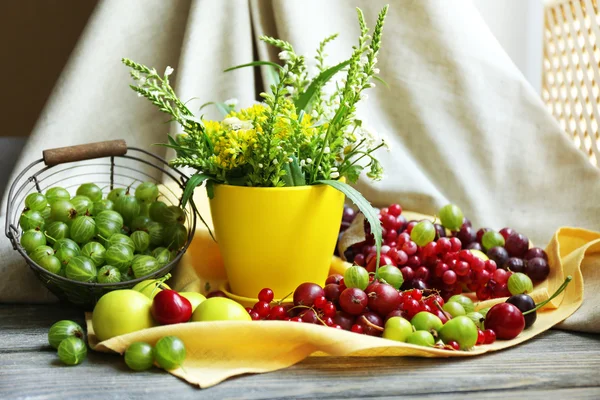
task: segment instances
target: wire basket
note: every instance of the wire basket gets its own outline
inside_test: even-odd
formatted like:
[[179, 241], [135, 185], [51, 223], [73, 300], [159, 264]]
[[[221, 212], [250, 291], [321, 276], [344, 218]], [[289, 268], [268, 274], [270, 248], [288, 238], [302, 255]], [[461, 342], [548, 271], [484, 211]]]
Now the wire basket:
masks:
[[99, 284], [77, 281], [53, 273], [45, 269], [32, 260], [20, 243], [21, 229], [19, 225], [19, 218], [24, 206], [25, 197], [35, 191], [42, 193], [52, 186], [60, 186], [66, 189], [73, 195], [79, 185], [92, 181], [102, 188], [104, 196], [114, 188], [134, 188], [142, 182], [152, 181], [158, 184], [161, 200], [169, 205], [181, 205], [180, 199], [188, 177], [180, 171], [168, 165], [167, 161], [145, 150], [127, 146], [124, 140], [111, 141], [47, 150], [43, 152], [43, 157], [27, 166], [15, 179], [10, 188], [7, 204], [5, 234], [10, 240], [14, 249], [20, 253], [43, 284], [61, 300], [85, 308], [91, 308], [103, 294], [116, 289], [129, 289], [144, 280], [164, 276], [176, 266], [192, 240], [196, 225], [196, 208], [193, 201], [189, 202], [184, 210], [186, 215], [185, 225], [188, 230], [187, 240], [183, 248], [179, 249], [172, 261], [150, 275], [125, 282]]

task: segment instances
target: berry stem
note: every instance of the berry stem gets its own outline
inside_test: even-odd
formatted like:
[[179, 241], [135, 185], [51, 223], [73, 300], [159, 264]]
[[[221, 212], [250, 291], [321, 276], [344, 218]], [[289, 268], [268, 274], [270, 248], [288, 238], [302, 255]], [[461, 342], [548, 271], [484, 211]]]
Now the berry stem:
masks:
[[374, 324], [369, 321], [366, 317], [362, 316], [361, 319], [361, 323], [363, 320], [365, 324], [374, 329], [380, 332], [384, 332], [384, 328]]
[[562, 285], [558, 288], [552, 296], [546, 300], [536, 305], [536, 307], [523, 313], [523, 315], [526, 315], [536, 311], [558, 296], [562, 291], [564, 291], [573, 278], [570, 274], [565, 280]]

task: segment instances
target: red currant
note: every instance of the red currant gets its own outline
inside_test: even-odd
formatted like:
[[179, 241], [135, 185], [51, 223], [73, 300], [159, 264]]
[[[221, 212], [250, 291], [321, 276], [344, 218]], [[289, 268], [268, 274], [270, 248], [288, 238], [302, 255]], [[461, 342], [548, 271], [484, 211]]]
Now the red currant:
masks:
[[490, 344], [495, 342], [496, 338], [496, 334], [493, 330], [489, 329], [486, 329], [484, 332], [485, 339], [484, 343], [486, 344]]
[[314, 307], [318, 309], [321, 309], [328, 303], [326, 298], [323, 296], [319, 296], [321, 297], [317, 297], [314, 301]]
[[450, 340], [447, 344], [455, 350], [459, 350], [460, 348], [459, 343], [453, 340], [451, 342]]
[[398, 204], [393, 204], [388, 207], [388, 213], [396, 217], [402, 214], [402, 207]]
[[352, 325], [351, 331], [355, 333], [362, 334], [363, 332], [363, 326], [358, 324], [353, 324], [355, 325]]
[[484, 344], [485, 342], [485, 336], [484, 332], [480, 329], [478, 329], [478, 335], [476, 344], [479, 345]]
[[336, 307], [330, 302], [328, 302], [322, 309], [324, 315], [328, 317], [334, 317], [336, 314]]
[[260, 317], [258, 313], [254, 311], [250, 312], [251, 319], [255, 321], [260, 319]]
[[269, 303], [264, 301], [260, 301], [254, 305], [253, 310], [255, 312], [261, 317], [259, 318], [264, 318], [268, 316], [271, 310]]
[[273, 301], [274, 295], [274, 294], [272, 290], [268, 288], [265, 288], [260, 291], [258, 295], [258, 299], [263, 302], [269, 303]]
[[273, 307], [270, 312], [269, 319], [274, 320], [282, 319], [286, 317], [287, 315], [286, 311], [284, 307], [280, 305], [276, 305], [278, 306]]

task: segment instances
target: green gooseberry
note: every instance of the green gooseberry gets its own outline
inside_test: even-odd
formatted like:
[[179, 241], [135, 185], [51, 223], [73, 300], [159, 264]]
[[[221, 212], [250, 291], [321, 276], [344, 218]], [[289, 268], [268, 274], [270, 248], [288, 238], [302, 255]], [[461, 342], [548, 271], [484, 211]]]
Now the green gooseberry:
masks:
[[150, 369], [154, 364], [154, 351], [153, 347], [149, 344], [144, 342], [134, 342], [129, 346], [125, 352], [124, 357], [126, 365], [131, 369], [135, 371], [142, 371]]
[[76, 337], [81, 339], [84, 338], [84, 334], [83, 330], [80, 325], [75, 322], [68, 320], [61, 320], [52, 325], [48, 333], [48, 339], [49, 343], [53, 348], [58, 349], [61, 342], [65, 339], [69, 337]]
[[58, 347], [58, 354], [59, 358], [64, 364], [69, 365], [77, 365], [81, 363], [86, 358], [87, 354], [87, 348], [85, 343], [82, 339], [75, 337], [68, 337], [62, 341]]

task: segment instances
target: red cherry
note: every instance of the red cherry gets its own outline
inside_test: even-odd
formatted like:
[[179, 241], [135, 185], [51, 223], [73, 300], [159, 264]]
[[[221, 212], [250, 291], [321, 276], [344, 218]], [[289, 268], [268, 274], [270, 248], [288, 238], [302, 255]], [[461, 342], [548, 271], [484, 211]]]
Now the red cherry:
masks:
[[161, 291], [154, 297], [151, 308], [152, 315], [157, 322], [163, 325], [187, 322], [191, 318], [192, 312], [192, 306], [188, 299], [180, 295], [176, 291], [167, 289]]
[[510, 303], [499, 303], [490, 308], [486, 316], [485, 323], [486, 328], [494, 331], [498, 339], [509, 340], [518, 336], [523, 330], [525, 326], [525, 320], [523, 314], [517, 307]]

